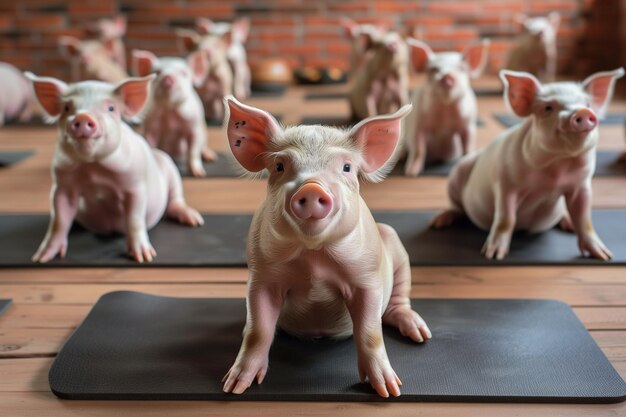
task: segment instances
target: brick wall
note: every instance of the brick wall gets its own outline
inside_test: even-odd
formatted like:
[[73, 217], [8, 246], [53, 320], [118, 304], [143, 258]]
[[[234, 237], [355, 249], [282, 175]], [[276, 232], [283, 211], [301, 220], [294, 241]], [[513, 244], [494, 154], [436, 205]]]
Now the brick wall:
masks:
[[492, 38], [490, 71], [498, 70], [517, 30], [512, 23], [515, 13], [544, 14], [557, 9], [563, 16], [559, 37], [561, 73], [586, 73], [593, 69], [604, 69], [616, 66], [619, 59], [615, 51], [619, 28], [619, 0], [381, 0], [213, 0], [1, 0], [0, 5], [0, 59], [40, 73], [66, 78], [70, 71], [58, 52], [56, 39], [60, 35], [82, 35], [87, 21], [121, 12], [128, 16], [127, 48], [149, 49], [158, 54], [178, 54], [173, 28], [192, 26], [195, 17], [203, 16], [218, 20], [228, 20], [244, 15], [252, 17], [252, 31], [248, 44], [250, 60], [254, 61], [263, 57], [276, 56], [287, 58], [293, 66], [306, 65], [322, 65], [347, 66], [349, 46], [338, 23], [339, 16], [348, 16], [360, 22], [385, 21], [404, 30], [418, 29], [424, 39], [436, 49], [461, 49], [469, 42], [484, 37]]

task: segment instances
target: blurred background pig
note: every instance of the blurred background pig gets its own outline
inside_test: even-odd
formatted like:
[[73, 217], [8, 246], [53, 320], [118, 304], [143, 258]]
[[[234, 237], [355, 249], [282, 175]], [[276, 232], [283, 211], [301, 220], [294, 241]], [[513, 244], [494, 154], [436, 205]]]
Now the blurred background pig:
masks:
[[128, 77], [125, 67], [122, 67], [119, 63], [115, 61], [108, 47], [99, 40], [84, 40], [71, 36], [61, 36], [58, 41], [61, 54], [70, 61], [71, 66], [72, 82], [83, 80], [99, 80], [114, 83], [118, 82]]
[[115, 16], [117, 17], [100, 19], [89, 26], [87, 28], [88, 33], [100, 41], [105, 47], [110, 56], [121, 68], [126, 69], [126, 52], [123, 39], [127, 29], [127, 19], [123, 16]]
[[384, 24], [375, 25], [373, 24], [359, 24], [355, 21], [346, 17], [340, 18], [340, 23], [344, 29], [345, 35], [351, 42], [349, 74], [354, 74], [358, 68], [362, 65], [365, 60], [366, 53], [371, 47], [373, 43], [372, 40], [378, 41], [384, 36], [388, 29]]
[[24, 76], [21, 71], [12, 65], [7, 63], [0, 62], [0, 127], [6, 123], [16, 120], [22, 122], [30, 120], [34, 114], [38, 113], [38, 110], [31, 86], [29, 82]]

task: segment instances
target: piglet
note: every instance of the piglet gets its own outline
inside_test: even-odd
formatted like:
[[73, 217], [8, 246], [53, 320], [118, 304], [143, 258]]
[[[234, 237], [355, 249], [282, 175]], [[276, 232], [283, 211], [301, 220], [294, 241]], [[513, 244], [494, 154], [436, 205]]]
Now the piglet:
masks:
[[63, 36], [59, 38], [59, 45], [62, 55], [70, 61], [71, 65], [72, 79], [74, 82], [82, 80], [98, 80], [112, 83], [116, 83], [129, 77], [125, 68], [115, 61], [106, 45], [98, 40], [81, 40], [75, 37], [69, 36]]
[[6, 123], [14, 120], [25, 121], [30, 120], [36, 110], [35, 100], [32, 93], [32, 89], [29, 82], [24, 76], [21, 71], [12, 65], [7, 63], [0, 62], [0, 127]]
[[107, 18], [101, 19], [90, 25], [87, 29], [90, 34], [98, 39], [105, 47], [110, 57], [122, 68], [126, 68], [126, 56], [123, 38], [126, 33], [127, 27], [127, 19], [123, 16], [117, 16], [112, 18]]
[[503, 132], [483, 150], [464, 157], [450, 174], [448, 192], [453, 207], [434, 218], [431, 225], [437, 228], [447, 226], [460, 217], [467, 216], [477, 226], [490, 232], [481, 252], [488, 258], [502, 259], [508, 252], [512, 235], [515, 230], [525, 230], [532, 233], [545, 231], [560, 223], [561, 228], [576, 232], [580, 252], [604, 260], [610, 259], [612, 254], [594, 231], [591, 216], [591, 178], [595, 168], [598, 137], [598, 120], [603, 114], [612, 96], [615, 80], [625, 75], [621, 67], [615, 71], [595, 73], [581, 83], [563, 82], [542, 85], [532, 74], [505, 70], [499, 73], [505, 88], [504, 99], [517, 116], [526, 118], [523, 122]]
[[157, 255], [149, 240], [147, 230], [152, 227], [165, 215], [187, 225], [196, 226], [203, 224], [203, 219], [197, 211], [187, 205], [184, 198], [181, 179], [171, 158], [162, 151], [150, 148], [147, 142], [130, 128], [122, 119], [135, 117], [141, 112], [149, 97], [153, 76], [126, 79], [116, 85], [95, 81], [87, 81], [69, 85], [55, 78], [41, 77], [26, 72], [26, 77], [32, 81], [35, 94], [50, 122], [57, 122], [59, 137], [52, 163], [51, 215], [48, 230], [39, 248], [31, 259], [35, 262], [44, 263], [59, 255], [64, 258], [68, 245], [68, 233], [74, 220], [87, 229], [99, 234], [126, 233], [128, 254], [138, 262], [150, 261]]
[[409, 104], [395, 113], [366, 119], [349, 130], [320, 126], [299, 126], [284, 128], [268, 113], [240, 103], [230, 96], [227, 100], [227, 136], [232, 153], [244, 169], [251, 172], [269, 171], [268, 195], [253, 218], [248, 237], [247, 257], [249, 268], [247, 305], [248, 313], [241, 349], [233, 365], [223, 379], [225, 392], [242, 394], [255, 379], [261, 384], [268, 369], [268, 354], [277, 325], [294, 336], [307, 339], [323, 337], [344, 338], [354, 334], [361, 380], [367, 379], [381, 397], [400, 396], [400, 380], [390, 365], [383, 342], [382, 323], [393, 326], [416, 343], [430, 338], [431, 334], [423, 319], [409, 306], [411, 275], [408, 256], [394, 229], [384, 224], [377, 224], [359, 192], [359, 178], [379, 182], [392, 166], [389, 162], [399, 139], [402, 118], [410, 112]]
[[388, 29], [385, 25], [381, 24], [377, 25], [373, 24], [360, 24], [353, 20], [348, 18], [341, 18], [340, 23], [344, 31], [346, 37], [351, 41], [350, 64], [350, 73], [354, 74], [363, 63], [365, 59], [367, 51], [372, 47], [372, 40], [377, 41], [384, 36]]
[[195, 22], [199, 33], [203, 35], [210, 35], [222, 38], [227, 45], [227, 57], [233, 72], [233, 85], [234, 95], [239, 99], [244, 99], [250, 96], [251, 92], [251, 77], [250, 68], [247, 61], [247, 55], [245, 45], [250, 29], [250, 18], [243, 17], [235, 20], [231, 23], [225, 22], [214, 22], [206, 18], [200, 18]]
[[530, 18], [523, 15], [518, 16], [517, 19], [522, 27], [522, 32], [509, 54], [506, 66], [507, 69], [512, 70], [529, 72], [543, 81], [554, 81], [556, 75], [557, 63], [557, 34], [560, 21], [560, 14], [557, 12], [552, 12], [546, 17], [538, 17]]
[[409, 54], [407, 45], [399, 34], [395, 32], [390, 32], [379, 38], [369, 34], [365, 35], [371, 45], [366, 55], [364, 64], [358, 68], [353, 80], [349, 97], [353, 119], [358, 120], [393, 111], [409, 103]]
[[208, 60], [203, 49], [190, 54], [187, 58], [167, 57], [157, 58], [152, 52], [135, 50], [132, 56], [132, 65], [135, 75], [144, 76], [153, 73], [157, 74], [154, 81], [152, 101], [149, 105], [142, 123], [142, 133], [152, 146], [163, 150], [176, 160], [186, 160], [189, 172], [195, 176], [206, 176], [202, 163], [203, 159], [209, 161], [215, 160], [217, 156], [215, 152], [207, 147], [207, 135], [203, 105], [194, 87], [203, 84], [208, 72]]
[[481, 43], [467, 47], [463, 53], [455, 52], [446, 52], [434, 53], [428, 45], [412, 38], [407, 41], [411, 49], [412, 62], [415, 70], [427, 72], [427, 78], [423, 86], [415, 90], [412, 100], [416, 110], [406, 121], [403, 142], [408, 152], [405, 170], [406, 176], [417, 176], [427, 162], [446, 163], [472, 151], [475, 145], [477, 118], [478, 114], [476, 97], [470, 83], [470, 78], [476, 78], [481, 74], [487, 61], [489, 41], [485, 40]]

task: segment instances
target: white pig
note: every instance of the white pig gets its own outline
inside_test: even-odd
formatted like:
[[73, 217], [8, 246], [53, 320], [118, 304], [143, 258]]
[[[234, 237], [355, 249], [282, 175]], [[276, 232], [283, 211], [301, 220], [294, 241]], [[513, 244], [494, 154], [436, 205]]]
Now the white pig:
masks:
[[408, 42], [411, 52], [413, 66], [418, 71], [426, 71], [427, 79], [423, 86], [415, 90], [412, 100], [415, 110], [405, 123], [403, 143], [408, 153], [404, 173], [409, 176], [417, 176], [427, 162], [445, 163], [468, 153], [475, 148], [476, 126], [478, 113], [476, 96], [470, 84], [470, 78], [476, 78], [481, 74], [487, 61], [489, 41], [485, 40], [478, 44], [467, 47], [464, 53], [454, 52], [446, 52], [434, 53], [428, 45], [423, 42], [410, 38]]
[[385, 25], [363, 24], [359, 24], [353, 20], [345, 17], [340, 19], [340, 23], [344, 30], [346, 36], [351, 41], [350, 64], [350, 73], [352, 76], [365, 60], [366, 52], [372, 47], [372, 40], [378, 41], [384, 36], [388, 29]]
[[217, 158], [216, 153], [207, 147], [207, 132], [203, 105], [194, 87], [202, 85], [208, 73], [208, 60], [203, 49], [190, 54], [186, 59], [174, 57], [158, 57], [147, 51], [133, 50], [132, 61], [134, 75], [145, 76], [151, 73], [157, 74], [153, 84], [153, 97], [142, 123], [142, 134], [152, 146], [163, 150], [176, 160], [186, 160], [189, 172], [195, 176], [206, 176], [202, 160], [212, 161]]
[[408, 256], [394, 229], [384, 224], [377, 224], [359, 193], [359, 178], [378, 182], [391, 167], [389, 161], [398, 142], [402, 119], [411, 111], [408, 105], [393, 114], [366, 119], [348, 131], [324, 126], [297, 126], [283, 129], [269, 113], [240, 103], [231, 97], [226, 99], [228, 142], [235, 157], [246, 171], [257, 172], [266, 169], [269, 173], [267, 198], [256, 212], [249, 231], [247, 253], [249, 272], [247, 307], [248, 314], [241, 348], [233, 365], [224, 378], [224, 391], [241, 394], [256, 380], [261, 383], [268, 369], [268, 354], [277, 325], [290, 334], [303, 338], [333, 337], [344, 338], [354, 334], [361, 380], [367, 379], [381, 397], [400, 396], [400, 380], [390, 365], [383, 342], [382, 323], [393, 326], [416, 343], [430, 338], [431, 334], [423, 319], [409, 306], [411, 275]]
[[2, 126], [7, 122], [17, 120], [24, 122], [30, 120], [34, 113], [37, 113], [35, 101], [29, 81], [25, 78], [21, 71], [11, 64], [0, 62], [0, 126]]
[[433, 218], [432, 227], [445, 227], [465, 214], [477, 226], [490, 232], [481, 252], [488, 258], [501, 259], [508, 253], [513, 230], [525, 230], [532, 233], [545, 231], [560, 223], [562, 228], [576, 232], [580, 252], [604, 260], [610, 259], [612, 254], [594, 231], [591, 218], [591, 179], [595, 168], [598, 137], [598, 120], [603, 114], [612, 96], [615, 80], [625, 73], [622, 68], [613, 71], [596, 73], [581, 83], [563, 82], [542, 85], [532, 74], [504, 70], [499, 73], [505, 88], [505, 100], [517, 116], [526, 118], [523, 122], [503, 132], [485, 150], [465, 156], [451, 173], [448, 190], [452, 208]]
[[198, 212], [186, 204], [178, 170], [169, 156], [160, 150], [150, 148], [147, 142], [130, 128], [122, 119], [135, 117], [141, 112], [150, 95], [150, 86], [153, 76], [126, 79], [116, 85], [95, 81], [85, 81], [69, 85], [55, 78], [41, 77], [25, 73], [32, 82], [36, 97], [51, 122], [57, 121], [59, 136], [52, 163], [51, 215], [48, 230], [39, 248], [31, 260], [44, 264], [58, 255], [64, 258], [68, 245], [68, 234], [74, 220], [90, 231], [98, 233], [126, 233], [128, 254], [138, 262], [151, 261], [156, 253], [149, 240], [147, 230], [155, 225], [164, 215], [191, 226], [201, 225], [204, 221]]
[[98, 80], [112, 83], [116, 83], [129, 77], [125, 69], [112, 58], [110, 52], [105, 44], [97, 40], [81, 40], [75, 37], [69, 36], [63, 36], [59, 38], [59, 45], [62, 55], [66, 57], [71, 63], [71, 77], [74, 82], [82, 80]]
[[108, 19], [101, 19], [89, 26], [88, 31], [100, 41], [105, 47], [111, 58], [122, 68], [126, 68], [126, 54], [123, 39], [127, 29], [127, 19], [123, 16], [118, 16]]
[[391, 112], [409, 103], [409, 54], [407, 45], [399, 34], [395, 32], [389, 32], [379, 39], [368, 34], [364, 35], [369, 39], [371, 46], [366, 54], [365, 61], [357, 70], [353, 80], [349, 97], [353, 119], [358, 120], [377, 115]]
[[522, 33], [509, 54], [506, 66], [507, 69], [511, 70], [528, 72], [534, 75], [542, 81], [555, 81], [557, 65], [557, 34], [560, 21], [560, 14], [557, 12], [552, 12], [546, 17], [540, 17], [530, 18], [523, 15], [518, 16], [518, 20], [522, 26]]

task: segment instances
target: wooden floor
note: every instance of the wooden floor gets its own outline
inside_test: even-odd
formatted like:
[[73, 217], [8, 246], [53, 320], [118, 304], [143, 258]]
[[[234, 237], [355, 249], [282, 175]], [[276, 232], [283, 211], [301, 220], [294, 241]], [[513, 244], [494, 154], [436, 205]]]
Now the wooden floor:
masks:
[[[95, 301], [106, 292], [124, 289], [163, 295], [203, 297], [245, 297], [246, 269], [191, 268], [179, 269], [94, 268], [76, 269], [26, 269], [0, 269], [0, 298], [13, 298], [14, 304], [0, 319], [0, 415], [11, 416], [190, 416], [313, 415], [374, 416], [519, 416], [626, 415], [626, 404], [607, 405], [475, 404], [418, 403], [407, 404], [203, 402], [91, 402], [58, 400], [48, 389], [47, 372], [62, 343], [80, 322]], [[484, 298], [554, 298], [569, 303], [622, 376], [626, 378], [626, 267], [605, 266], [601, 267], [446, 267], [412, 268], [414, 297]], [[49, 166], [56, 136], [55, 129], [14, 127], [0, 130], [0, 150], [34, 149], [36, 154], [18, 165], [0, 170], [0, 212], [47, 212], [50, 183]], [[184, 183], [188, 201], [202, 212], [252, 212], [264, 197], [266, 184], [261, 180], [233, 179], [186, 179]], [[363, 194], [372, 209], [434, 209], [446, 207], [445, 178], [391, 178], [380, 184], [362, 186]], [[250, 99], [248, 103], [281, 115], [285, 124], [297, 123], [302, 115], [336, 116], [348, 113], [347, 102], [335, 100], [304, 101], [303, 97], [311, 88], [293, 87], [283, 97]], [[594, 180], [594, 207], [626, 207], [626, 178], [602, 178]], [[480, 146], [486, 143], [502, 128], [490, 117], [493, 111], [505, 111], [501, 97], [487, 97], [479, 100], [480, 114], [486, 125], [478, 130]], [[624, 147], [623, 125], [601, 127], [601, 149], [620, 149]], [[224, 149], [225, 141], [219, 128], [210, 128], [210, 141], [215, 148]], [[616, 101], [610, 110], [626, 110], [626, 101]], [[332, 92], [345, 87], [322, 87]], [[496, 80], [483, 80], [479, 82], [493, 85]]]

